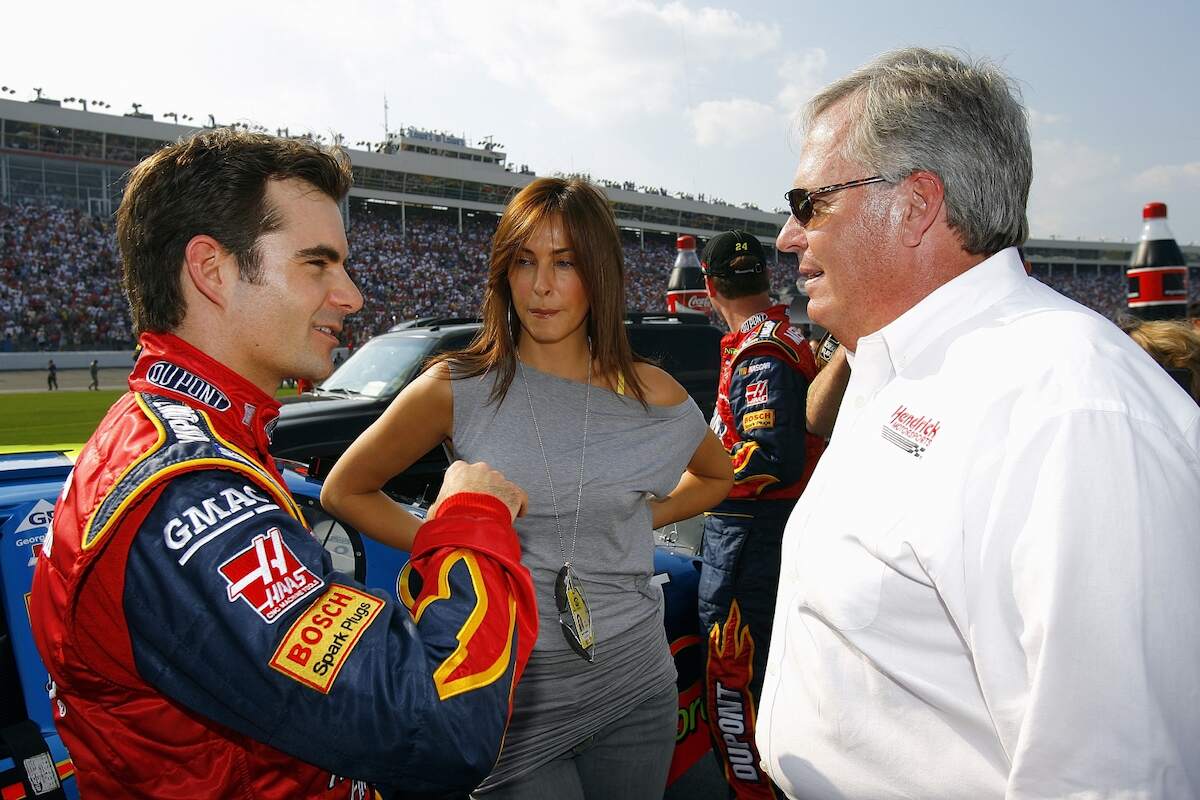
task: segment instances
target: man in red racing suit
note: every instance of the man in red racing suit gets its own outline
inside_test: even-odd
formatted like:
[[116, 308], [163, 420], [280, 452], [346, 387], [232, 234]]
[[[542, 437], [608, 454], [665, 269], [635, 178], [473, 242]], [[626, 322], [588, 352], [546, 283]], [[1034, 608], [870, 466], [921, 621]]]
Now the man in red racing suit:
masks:
[[806, 431], [806, 394], [818, 370], [807, 340], [789, 321], [786, 306], [771, 304], [763, 250], [755, 236], [734, 230], [712, 238], [705, 247], [702, 263], [712, 304], [723, 316], [732, 331], [723, 338], [718, 396], [711, 425], [733, 461], [735, 484], [726, 500], [706, 514], [699, 591], [699, 617], [702, 631], [708, 636], [705, 696], [706, 714], [716, 754], [734, 798], [774, 798], [777, 792], [760, 767], [754, 739], [754, 721], [760, 696], [772, 628], [784, 525], [824, 449], [824, 440]]
[[[346, 247], [335, 200], [348, 181], [343, 164], [312, 145], [219, 130], [170, 146], [134, 171], [122, 210], [137, 214], [138, 196], [156, 176], [139, 171], [238, 168], [258, 158], [277, 233], [260, 235], [262, 270], [256, 283], [243, 280], [236, 257], [206, 234], [195, 234], [182, 256], [184, 316], [178, 333], [147, 332], [126, 394], [112, 407], [75, 462], [36, 568], [30, 610], [38, 648], [48, 668], [56, 724], [71, 754], [83, 797], [224, 798], [364, 798], [371, 788], [434, 794], [469, 790], [489, 772], [499, 753], [513, 691], [536, 637], [536, 604], [511, 523], [522, 493], [485, 465], [455, 465], [414, 546], [403, 590], [411, 609], [337, 571], [306, 523], [268, 452], [268, 430], [280, 407], [266, 389], [290, 373], [322, 378], [342, 317], [362, 304], [343, 268]], [[119, 228], [135, 320], [145, 331], [152, 299], [137, 282], [135, 249], [145, 240]], [[280, 296], [286, 315], [237, 298], [283, 284], [295, 291]], [[248, 308], [272, 322], [257, 342], [237, 326], [253, 324]], [[327, 263], [275, 261], [273, 247], [281, 240], [284, 254], [316, 254]], [[298, 302], [309, 298], [314, 316], [291, 328]], [[333, 189], [312, 174], [313, 161], [334, 174]], [[204, 163], [211, 150], [243, 154]], [[286, 170], [299, 159], [308, 166], [292, 179]], [[177, 170], [162, 186], [188, 184]]]

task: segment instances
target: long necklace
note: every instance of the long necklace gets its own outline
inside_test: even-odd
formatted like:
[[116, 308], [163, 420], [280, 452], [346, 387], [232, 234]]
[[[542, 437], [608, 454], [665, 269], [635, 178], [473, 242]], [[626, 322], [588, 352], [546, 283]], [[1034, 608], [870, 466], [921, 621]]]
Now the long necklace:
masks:
[[558, 509], [551, 470], [533, 404], [532, 397], [522, 361], [518, 358], [518, 364], [525, 389], [535, 432], [546, 470], [555, 521], [555, 527], [564, 566], [559, 570], [555, 583], [555, 594], [560, 624], [564, 637], [576, 653], [589, 662], [594, 661], [596, 641], [585, 594], [572, 568], [572, 561], [576, 547], [582, 500], [588, 424], [590, 416], [590, 397], [592, 370], [591, 355], [589, 345], [588, 370], [585, 397], [585, 407], [577, 499], [577, 507], [572, 535], [570, 552], [568, 553], [562, 532], [561, 517]]

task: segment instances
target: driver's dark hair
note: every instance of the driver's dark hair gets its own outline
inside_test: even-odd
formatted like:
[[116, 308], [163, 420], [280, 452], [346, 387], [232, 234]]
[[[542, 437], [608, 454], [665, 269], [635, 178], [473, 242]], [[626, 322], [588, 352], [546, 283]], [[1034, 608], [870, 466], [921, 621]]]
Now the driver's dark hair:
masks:
[[740, 269], [752, 268], [759, 259], [753, 255], [740, 255], [731, 260], [729, 264], [730, 274], [723, 277], [714, 275], [710, 276], [714, 286], [721, 295], [728, 299], [737, 299], [769, 292], [770, 288], [768, 272], [765, 263], [760, 271], [738, 275], [733, 272]]
[[266, 199], [268, 180], [299, 179], [338, 203], [346, 196], [353, 180], [348, 156], [339, 148], [325, 148], [305, 139], [289, 139], [229, 128], [202, 131], [163, 148], [139, 163], [131, 172], [117, 215], [117, 237], [122, 259], [124, 287], [136, 332], [168, 332], [180, 326], [186, 312], [181, 283], [185, 247], [194, 236], [209, 235], [237, 259], [240, 278], [255, 283], [261, 275], [261, 259], [257, 246], [258, 238], [280, 226], [280, 214]]

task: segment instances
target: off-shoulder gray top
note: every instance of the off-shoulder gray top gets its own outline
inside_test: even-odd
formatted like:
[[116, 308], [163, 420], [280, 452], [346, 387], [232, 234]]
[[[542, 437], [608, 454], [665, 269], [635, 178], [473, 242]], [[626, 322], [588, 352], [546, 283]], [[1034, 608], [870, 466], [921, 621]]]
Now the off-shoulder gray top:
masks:
[[454, 424], [453, 445], [456, 457], [472, 462], [485, 461], [525, 489], [529, 497], [528, 513], [515, 521], [524, 563], [532, 573], [539, 609], [539, 639], [514, 697], [514, 712], [498, 764], [479, 790], [481, 794], [554, 758], [674, 682], [675, 672], [662, 625], [662, 590], [652, 583], [654, 546], [648, 500], [671, 492], [707, 430], [705, 422], [691, 398], [675, 406], [642, 406], [635, 398], [592, 386], [579, 529], [573, 556], [570, 543], [577, 509], [586, 385], [523, 366], [554, 483], [564, 547], [587, 596], [596, 638], [595, 662], [590, 664], [575, 654], [560, 633], [553, 586], [563, 562], [546, 472], [520, 370], [500, 405], [488, 404], [493, 375], [453, 379]]

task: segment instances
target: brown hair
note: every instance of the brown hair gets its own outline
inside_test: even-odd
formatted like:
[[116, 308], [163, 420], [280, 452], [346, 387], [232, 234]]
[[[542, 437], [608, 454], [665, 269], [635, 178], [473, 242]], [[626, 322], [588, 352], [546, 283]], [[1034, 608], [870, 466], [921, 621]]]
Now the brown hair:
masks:
[[488, 402], [499, 403], [507, 393], [516, 373], [516, 343], [520, 333], [520, 323], [512, 309], [512, 298], [508, 278], [509, 271], [527, 240], [547, 220], [558, 214], [576, 253], [576, 268], [588, 299], [587, 333], [601, 374], [623, 376], [630, 392], [645, 406], [645, 390], [633, 368], [634, 361], [642, 361], [632, 353], [624, 327], [625, 296], [623, 252], [615, 220], [606, 196], [596, 187], [580, 179], [538, 178], [516, 194], [507, 205], [493, 238], [488, 278], [483, 301], [481, 331], [466, 349], [437, 356], [430, 364], [448, 361], [456, 366], [455, 377], [472, 377], [497, 369], [497, 377]]
[[253, 283], [261, 276], [261, 258], [256, 246], [259, 238], [282, 224], [277, 211], [266, 202], [267, 181], [293, 178], [305, 181], [338, 203], [348, 192], [353, 178], [347, 156], [339, 148], [325, 149], [309, 141], [281, 138], [227, 128], [202, 131], [157, 151], [132, 169], [117, 216], [117, 236], [123, 263], [123, 283], [137, 332], [174, 330], [183, 320], [186, 311], [180, 279], [185, 247], [195, 235], [209, 234], [237, 258], [240, 278]]
[[[741, 275], [732, 274], [724, 277], [714, 275], [710, 276], [717, 291], [724, 297], [731, 300], [769, 292], [770, 286], [766, 264], [764, 263], [760, 272]], [[753, 268], [754, 264], [760, 262], [756, 255], [740, 255], [731, 260], [729, 264], [729, 270], [735, 270], [745, 268]]]
[[1200, 334], [1187, 322], [1171, 320], [1145, 321], [1130, 317], [1119, 319], [1119, 326], [1161, 366], [1169, 371], [1189, 371], [1191, 375], [1189, 390], [1193, 398], [1200, 404]]

